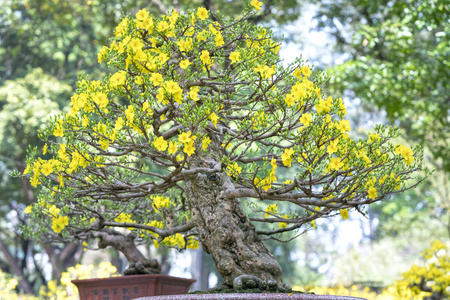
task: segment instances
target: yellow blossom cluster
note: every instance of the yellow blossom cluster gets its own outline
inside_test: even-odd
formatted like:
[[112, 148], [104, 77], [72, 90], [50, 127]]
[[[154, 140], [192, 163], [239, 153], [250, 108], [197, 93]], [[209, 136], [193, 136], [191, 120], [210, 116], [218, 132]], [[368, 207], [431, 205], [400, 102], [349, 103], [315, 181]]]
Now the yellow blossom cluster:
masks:
[[400, 144], [399, 143], [396, 147], [395, 152], [397, 155], [401, 155], [403, 158], [404, 162], [410, 165], [414, 162], [413, 152], [411, 148]]
[[[398, 297], [402, 299], [410, 299], [412, 298], [420, 300], [425, 299], [435, 293], [442, 293], [445, 297], [450, 297], [450, 256], [449, 247], [439, 240], [436, 240], [431, 243], [431, 247], [426, 249], [421, 255], [427, 260], [427, 266], [421, 266], [413, 265], [408, 271], [403, 274], [403, 279], [396, 282], [394, 286]], [[432, 292], [426, 291], [423, 289], [431, 289]], [[425, 285], [421, 288], [421, 284]]]
[[[288, 107], [294, 106], [297, 102], [301, 107], [304, 103], [304, 99], [311, 96], [313, 92], [320, 94], [319, 88], [314, 86], [313, 82], [312, 82], [307, 78], [310, 76], [311, 72], [308, 66], [303, 66], [301, 71], [297, 68], [293, 73], [295, 77], [299, 80], [292, 86], [290, 92], [286, 94], [285, 98], [284, 100]], [[303, 75], [306, 77], [302, 77], [299, 73]]]
[[181, 133], [178, 137], [178, 141], [183, 145], [183, 152], [190, 156], [195, 153], [195, 142], [198, 136], [192, 135], [191, 131], [187, 131], [189, 132], [185, 132]]
[[278, 213], [278, 209], [277, 204], [270, 204], [272, 205], [268, 205], [265, 210], [266, 211], [265, 218], [268, 218], [269, 216], [268, 212], [269, 213]]
[[171, 203], [170, 198], [160, 195], [154, 195], [150, 197], [153, 201], [152, 205], [155, 210], [158, 211], [162, 208], [168, 208]]

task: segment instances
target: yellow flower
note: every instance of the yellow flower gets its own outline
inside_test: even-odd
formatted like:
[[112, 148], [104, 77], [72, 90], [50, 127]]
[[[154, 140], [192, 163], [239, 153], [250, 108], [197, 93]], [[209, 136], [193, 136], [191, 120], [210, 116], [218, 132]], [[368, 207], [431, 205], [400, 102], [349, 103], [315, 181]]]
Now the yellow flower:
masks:
[[154, 147], [159, 151], [165, 151], [167, 149], [168, 145], [167, 140], [166, 142], [162, 136], [159, 136], [153, 143]]
[[199, 100], [198, 94], [199, 90], [199, 87], [197, 86], [193, 86], [195, 87], [191, 87], [189, 92], [189, 96], [192, 100], [197, 101]]
[[115, 123], [115, 127], [114, 127], [117, 131], [122, 129], [124, 124], [123, 118], [122, 117], [118, 117], [118, 118]]
[[331, 141], [329, 145], [327, 147], [327, 153], [330, 155], [336, 152], [337, 150], [337, 148], [338, 140], [334, 140], [336, 141]]
[[345, 220], [349, 218], [349, 210], [347, 209], [341, 209], [340, 212], [340, 214], [343, 220]]
[[377, 190], [372, 186], [368, 189], [367, 193], [368, 191], [368, 198], [373, 199], [375, 199], [377, 196]]
[[101, 140], [99, 141], [100, 147], [100, 148], [104, 150], [105, 152], [108, 148], [110, 143], [109, 140]]
[[201, 59], [204, 65], [210, 65], [211, 63], [211, 59], [208, 51], [206, 50], [202, 50], [202, 54], [200, 55], [200, 59]]
[[384, 183], [388, 176], [386, 175], [385, 175], [379, 179], [379, 183], [381, 184], [385, 184]]
[[175, 154], [178, 149], [178, 147], [175, 142], [171, 141], [169, 143], [168, 149], [168, 153], [171, 155]]
[[169, 198], [162, 196], [152, 196], [151, 198], [153, 199], [153, 203], [152, 205], [155, 210], [158, 210], [163, 207], [168, 208], [170, 204], [170, 198]]
[[224, 43], [223, 37], [221, 33], [218, 33], [215, 37], [216, 47], [219, 47], [225, 44]]
[[97, 104], [100, 108], [106, 107], [108, 103], [107, 95], [101, 92], [96, 92], [92, 98], [93, 102]]
[[291, 148], [287, 149], [286, 148], [284, 152], [281, 156], [282, 162], [284, 166], [286, 166], [291, 167], [292, 157], [291, 157], [294, 152], [295, 151]]
[[149, 18], [147, 17], [143, 19], [138, 19], [136, 23], [136, 25], [138, 28], [142, 28], [147, 30], [151, 35], [154, 26], [153, 19], [152, 17]]
[[312, 72], [310, 68], [311, 67], [306, 66], [302, 66], [301, 69], [302, 74], [306, 77], [309, 77], [310, 76]]
[[44, 147], [43, 145], [43, 150], [42, 150], [44, 155], [47, 153], [48, 147], [47, 143], [45, 143]]
[[288, 106], [289, 107], [293, 106], [294, 104], [295, 106], [295, 99], [293, 95], [291, 94], [286, 94], [285, 98], [285, 102]]
[[25, 214], [28, 214], [32, 212], [32, 206], [30, 205], [26, 207], [24, 211]]
[[53, 135], [57, 137], [62, 137], [64, 136], [64, 132], [63, 134], [64, 131], [63, 128], [59, 125], [58, 124], [53, 132]]
[[27, 166], [24, 171], [23, 174], [24, 175], [28, 174], [29, 173], [31, 169], [31, 165], [29, 164], [27, 164]]
[[261, 2], [257, 0], [251, 0], [253, 1], [249, 4], [254, 7], [254, 9], [258, 11], [259, 10], [261, 10], [262, 2]]
[[184, 132], [179, 135], [178, 137], [178, 141], [184, 144], [187, 143], [191, 142], [192, 140], [191, 135], [191, 131], [187, 131], [189, 132]]
[[234, 51], [230, 53], [229, 59], [231, 60], [231, 64], [235, 63], [236, 62], [241, 61], [240, 52]]
[[208, 10], [203, 7], [199, 7], [197, 10], [197, 14], [196, 15], [202, 20], [206, 20], [204, 19], [208, 18]]
[[182, 60], [179, 65], [181, 65], [179, 66], [183, 69], [186, 69], [191, 63], [188, 59], [184, 59], [186, 60]]
[[[140, 51], [138, 50], [142, 50], [144, 46], [144, 44], [140, 39], [136, 38], [135, 38], [131, 40], [127, 46], [127, 49], [130, 54], [130, 51], [128, 50], [132, 50], [135, 54], [139, 55], [139, 57], [142, 55]], [[144, 57], [145, 59], [145, 55], [144, 53]]]
[[271, 160], [271, 165], [273, 170], [275, 170], [277, 167], [277, 160], [273, 157]]
[[236, 175], [236, 173], [239, 174], [241, 173], [242, 167], [239, 167], [238, 163], [236, 162], [235, 161], [233, 165], [228, 165], [227, 168], [227, 175], [230, 176]]
[[410, 147], [406, 147], [400, 144], [399, 143], [396, 147], [395, 152], [398, 156], [399, 154], [403, 157], [404, 161], [405, 162], [409, 165], [411, 165], [414, 161], [413, 152], [411, 148]]
[[180, 40], [177, 42], [178, 48], [179, 46], [180, 51], [185, 52], [187, 52], [191, 50], [192, 48], [192, 38], [187, 38], [184, 40]]
[[87, 127], [89, 123], [89, 118], [85, 115], [84, 114], [82, 121], [82, 125], [83, 127]]
[[[215, 35], [219, 32], [218, 31], [214, 25], [213, 24], [209, 24], [209, 26], [208, 26], [211, 33]], [[214, 22], [214, 24], [217, 24], [217, 22]], [[219, 28], [221, 27], [219, 26], [218, 26]]]
[[350, 126], [350, 122], [347, 120], [341, 120], [336, 127], [341, 133], [346, 133], [344, 132], [350, 131], [351, 127]]
[[369, 144], [379, 140], [380, 138], [379, 134], [369, 134], [369, 138], [367, 142], [369, 143]]
[[184, 145], [183, 152], [187, 154], [189, 156], [191, 156], [195, 151], [194, 142], [192, 139], [192, 141], [185, 144]]
[[18, 283], [19, 282], [15, 279], [14, 278], [10, 279], [6, 285], [6, 289], [9, 290], [14, 290], [16, 287]]
[[126, 18], [124, 19], [123, 19], [115, 29], [115, 36], [118, 37], [122, 36], [123, 35], [125, 30], [125, 26], [127, 25], [128, 21], [128, 19]]
[[52, 220], [52, 228], [55, 233], [59, 233], [60, 232], [68, 225], [69, 221], [68, 217], [66, 216], [60, 216], [57, 218], [53, 217]]
[[298, 99], [301, 99], [307, 96], [307, 86], [304, 85], [303, 82], [302, 83], [298, 83], [293, 86], [291, 90], [291, 92], [294, 97]]
[[124, 71], [119, 71], [117, 72], [111, 76], [110, 81], [110, 83], [111, 87], [116, 87], [125, 84], [126, 80], [126, 72]]
[[[278, 213], [278, 211], [277, 204], [270, 204], [272, 205], [268, 205], [265, 210], [267, 212], [274, 213]], [[265, 218], [268, 218], [269, 216], [270, 215], [266, 213], [265, 216]]]
[[127, 120], [129, 120], [131, 123], [134, 119], [134, 114], [135, 116], [134, 107], [131, 105], [129, 105], [127, 109], [125, 111], [126, 116]]
[[329, 97], [325, 100], [321, 99], [318, 104], [315, 105], [316, 109], [319, 115], [320, 114], [324, 114], [329, 112], [332, 106], [332, 99], [333, 98]]
[[193, 237], [188, 237], [186, 249], [198, 249], [199, 247], [199, 242]]
[[275, 65], [274, 65], [271, 67], [270, 67], [266, 65], [262, 66], [259, 66], [254, 69], [256, 72], [260, 73], [262, 79], [266, 79], [271, 77], [275, 72]]
[[206, 41], [207, 39], [207, 34], [208, 34], [206, 29], [202, 31], [197, 35], [197, 39], [200, 41]]
[[46, 161], [46, 162], [42, 164], [41, 169], [42, 174], [44, 174], [46, 176], [50, 175], [54, 170], [53, 165], [51, 162], [52, 161]]
[[149, 14], [149, 13], [145, 8], [140, 10], [136, 13], [136, 19], [138, 20], [142, 20], [148, 18]]
[[163, 32], [167, 30], [169, 28], [169, 24], [165, 21], [162, 21], [158, 24], [157, 29], [159, 32]]
[[293, 73], [293, 76], [299, 79], [303, 78], [302, 77], [301, 74], [302, 74], [300, 69], [298, 68], [296, 68]]
[[216, 129], [217, 127], [218, 119], [219, 119], [217, 115], [213, 112], [214, 113], [211, 113], [209, 117], [214, 125]]
[[150, 79], [151, 82], [152, 80], [153, 86], [157, 86], [161, 85], [161, 84], [163, 81], [163, 76], [161, 74], [157, 73], [152, 73]]
[[344, 164], [345, 163], [341, 162], [341, 158], [337, 157], [339, 158], [332, 157], [328, 166], [329, 169], [331, 170], [335, 170], [337, 171], [341, 169], [344, 165]]
[[275, 182], [277, 180], [276, 175], [276, 173], [274, 169], [273, 168], [269, 175], [269, 181], [271, 182]]
[[182, 95], [182, 91], [183, 91], [176, 81], [166, 81], [164, 85], [165, 88], [167, 92], [171, 94], [176, 102], [180, 104], [181, 104]]
[[98, 62], [100, 64], [102, 63], [103, 59], [107, 53], [108, 49], [107, 47], [101, 47], [103, 48], [99, 50], [101, 51], [97, 54]]
[[209, 137], [207, 136], [205, 136], [202, 141], [202, 149], [205, 150], [207, 149], [211, 141]]
[[311, 114], [307, 113], [304, 113], [300, 118], [300, 122], [302, 122], [305, 127], [308, 127], [312, 119], [312, 118]]

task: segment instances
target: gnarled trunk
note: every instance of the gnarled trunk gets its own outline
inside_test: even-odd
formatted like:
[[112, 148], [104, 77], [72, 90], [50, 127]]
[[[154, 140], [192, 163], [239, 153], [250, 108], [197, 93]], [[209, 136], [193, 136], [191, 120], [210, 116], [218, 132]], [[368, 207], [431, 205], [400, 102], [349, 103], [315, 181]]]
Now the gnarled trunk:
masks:
[[[230, 177], [224, 172], [211, 174], [201, 173], [196, 178], [186, 182], [185, 186], [193, 220], [195, 222], [204, 251], [211, 255], [215, 263], [217, 269], [224, 279], [224, 285], [233, 286], [233, 280], [240, 276], [245, 279], [250, 277], [240, 275], [252, 275], [273, 286], [281, 286], [282, 271], [280, 266], [265, 246], [260, 237], [256, 234], [254, 226], [248, 219], [238, 199], [228, 199], [224, 196], [224, 192], [233, 187]], [[193, 155], [190, 160], [191, 167], [203, 167], [214, 168], [219, 162], [210, 157]]]
[[151, 274], [159, 274], [161, 271], [161, 267], [158, 261], [154, 259], [150, 260], [145, 257], [138, 249], [134, 241], [136, 237], [132, 232], [126, 236], [110, 228], [105, 228], [100, 231], [95, 233], [95, 235], [99, 240], [98, 248], [104, 248], [111, 246], [125, 255], [129, 263], [129, 267], [124, 271], [124, 275]]

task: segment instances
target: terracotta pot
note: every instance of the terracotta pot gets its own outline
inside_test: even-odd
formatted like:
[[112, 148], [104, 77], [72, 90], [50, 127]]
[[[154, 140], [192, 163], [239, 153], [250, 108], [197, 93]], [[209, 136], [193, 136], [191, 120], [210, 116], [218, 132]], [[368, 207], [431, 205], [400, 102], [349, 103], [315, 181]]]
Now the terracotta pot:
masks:
[[363, 298], [344, 296], [319, 295], [311, 294], [286, 294], [264, 293], [234, 293], [230, 294], [198, 294], [178, 295], [166, 296], [146, 297], [134, 299], [137, 300], [367, 300]]
[[77, 286], [81, 300], [130, 300], [135, 298], [147, 296], [168, 295], [184, 294], [188, 292], [191, 285], [195, 280], [156, 274], [150, 275], [132, 275], [107, 278], [103, 278], [80, 280], [71, 280]]

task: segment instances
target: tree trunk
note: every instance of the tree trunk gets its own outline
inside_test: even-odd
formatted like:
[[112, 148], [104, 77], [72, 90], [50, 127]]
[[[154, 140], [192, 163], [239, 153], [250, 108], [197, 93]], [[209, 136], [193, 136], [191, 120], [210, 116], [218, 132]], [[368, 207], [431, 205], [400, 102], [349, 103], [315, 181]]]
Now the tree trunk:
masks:
[[[234, 188], [229, 176], [224, 172], [211, 174], [201, 173], [194, 179], [187, 181], [185, 186], [192, 217], [198, 230], [200, 240], [204, 251], [211, 255], [215, 263], [217, 269], [224, 279], [224, 285], [233, 286], [233, 282], [238, 276], [250, 278], [242, 275], [250, 275], [255, 276], [272, 286], [281, 286], [282, 274], [281, 267], [263, 243], [260, 237], [256, 234], [254, 226], [248, 219], [238, 199], [229, 199], [223, 196], [226, 190]], [[213, 168], [219, 166], [220, 162], [213, 158], [219, 155], [211, 146], [208, 150], [211, 156], [192, 155], [190, 159], [190, 167]]]
[[159, 274], [161, 271], [161, 267], [157, 260], [152, 259], [152, 260], [147, 259], [138, 249], [134, 241], [136, 237], [132, 232], [126, 236], [115, 230], [110, 228], [105, 228], [100, 231], [95, 233], [95, 236], [100, 239], [98, 244], [99, 248], [105, 248], [110, 246], [123, 253], [129, 262], [129, 267], [124, 271], [124, 275], [151, 274]]
[[3, 237], [0, 236], [0, 252], [2, 252], [5, 257], [15, 276], [19, 277], [19, 284], [23, 289], [25, 293], [30, 294], [34, 294], [33, 288], [27, 279], [24, 275], [22, 268], [18, 265], [17, 261], [10, 252], [7, 246], [3, 241]]

